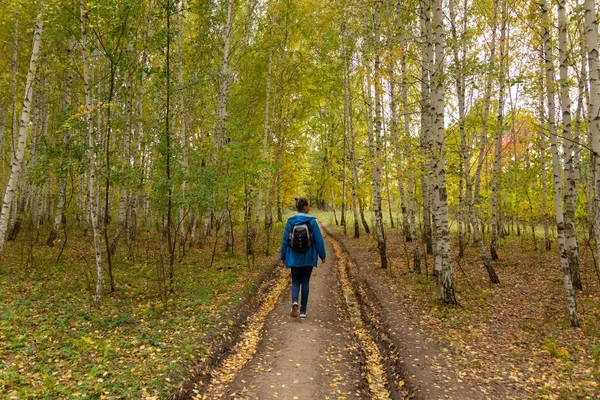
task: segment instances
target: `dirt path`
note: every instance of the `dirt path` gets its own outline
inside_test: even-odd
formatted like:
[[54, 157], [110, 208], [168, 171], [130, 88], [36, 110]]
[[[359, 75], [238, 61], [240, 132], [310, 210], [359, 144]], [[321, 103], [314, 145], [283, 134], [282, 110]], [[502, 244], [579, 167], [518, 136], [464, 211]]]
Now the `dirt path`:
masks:
[[502, 398], [458, 377], [450, 364], [443, 362], [443, 350], [435, 346], [425, 332], [413, 323], [380, 272], [368, 265], [363, 265], [365, 260], [345, 243], [347, 239], [335, 234], [326, 235], [327, 261], [313, 270], [307, 319], [289, 317], [291, 303], [289, 270], [279, 270], [267, 288], [261, 288], [251, 312], [231, 342], [236, 344], [188, 392], [179, 399], [220, 399], [225, 398], [248, 399], [471, 399]]
[[289, 317], [291, 301], [290, 289], [288, 285], [278, 303], [265, 322], [265, 333], [256, 355], [240, 373], [230, 386], [230, 396], [238, 398], [259, 399], [279, 398], [284, 399], [316, 399], [337, 398], [358, 399], [367, 397], [361, 376], [361, 355], [352, 334], [345, 329], [337, 313], [342, 310], [341, 298], [334, 268], [337, 260], [332, 251], [331, 244], [327, 243], [328, 260], [312, 271], [309, 302], [306, 319]]
[[248, 308], [254, 310], [241, 322], [230, 347], [212, 367], [207, 368], [179, 395], [177, 399], [218, 399], [225, 398], [248, 399], [391, 399], [400, 399], [408, 397], [403, 389], [404, 381], [390, 373], [386, 367], [387, 355], [380, 351], [376, 339], [377, 334], [363, 320], [363, 308], [360, 303], [361, 295], [355, 291], [357, 287], [351, 280], [349, 260], [338, 242], [326, 236], [327, 261], [313, 270], [308, 308], [308, 317], [304, 319], [290, 317], [291, 296], [289, 270], [281, 270], [267, 283], [268, 287], [259, 289]]

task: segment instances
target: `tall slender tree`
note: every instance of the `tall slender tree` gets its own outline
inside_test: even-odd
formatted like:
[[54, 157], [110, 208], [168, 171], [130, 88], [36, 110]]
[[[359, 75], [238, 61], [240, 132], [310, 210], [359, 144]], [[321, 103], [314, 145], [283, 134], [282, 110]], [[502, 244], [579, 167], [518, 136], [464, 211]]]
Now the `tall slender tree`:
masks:
[[433, 140], [432, 156], [433, 206], [437, 223], [435, 227], [437, 244], [436, 264], [440, 265], [438, 280], [438, 296], [443, 302], [451, 304], [458, 304], [455, 295], [453, 270], [451, 260], [448, 212], [448, 201], [446, 185], [445, 134], [444, 116], [445, 102], [444, 60], [445, 51], [442, 0], [433, 0], [434, 51], [434, 68], [431, 78], [432, 85], [431, 93]]
[[565, 180], [564, 203], [565, 247], [574, 288], [582, 291], [582, 284], [579, 269], [579, 253], [575, 225], [575, 199], [577, 195], [577, 186], [578, 172], [576, 166], [576, 148], [573, 140], [571, 110], [571, 101], [569, 93], [570, 89], [568, 73], [568, 54], [566, 4], [565, 0], [558, 0], [557, 4], [558, 8], [559, 65], [559, 72], [560, 84], [559, 88], [560, 96], [560, 104], [562, 112], [562, 132], [564, 139], [563, 144]]
[[94, 299], [96, 303], [100, 302], [102, 296], [103, 286], [103, 271], [100, 238], [100, 232], [98, 224], [98, 210], [99, 204], [96, 194], [96, 141], [93, 124], [92, 89], [90, 86], [90, 69], [88, 52], [87, 23], [87, 12], [83, 0], [80, 0], [80, 17], [81, 35], [80, 42], [82, 51], [83, 73], [83, 78], [85, 105], [85, 112], [84, 116], [88, 141], [88, 160], [89, 164], [87, 188], [88, 198], [88, 203], [87, 208], [92, 228], [92, 237], [94, 246], [96, 266], [96, 281]]
[[580, 325], [577, 313], [576, 295], [571, 276], [568, 257], [565, 240], [565, 229], [562, 196], [563, 190], [561, 176], [561, 170], [558, 151], [558, 141], [555, 118], [555, 90], [554, 71], [551, 38], [550, 37], [550, 23], [549, 12], [546, 0], [542, 0], [540, 4], [542, 19], [542, 42], [544, 54], [545, 76], [545, 81], [548, 109], [548, 119], [547, 124], [550, 137], [552, 158], [554, 187], [554, 199], [557, 230], [557, 238], [559, 246], [560, 256], [564, 282], [567, 298], [567, 303], [570, 321], [572, 326], [576, 327]]

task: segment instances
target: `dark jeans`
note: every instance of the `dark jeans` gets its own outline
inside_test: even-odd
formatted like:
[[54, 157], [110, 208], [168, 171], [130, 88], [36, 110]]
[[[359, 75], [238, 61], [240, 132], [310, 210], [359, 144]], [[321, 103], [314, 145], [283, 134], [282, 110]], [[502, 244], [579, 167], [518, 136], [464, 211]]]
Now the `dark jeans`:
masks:
[[309, 282], [310, 278], [313, 268], [312, 266], [304, 266], [302, 267], [290, 267], [291, 271], [292, 279], [292, 302], [298, 302], [299, 294], [300, 290], [300, 286], [302, 286], [302, 292], [300, 308], [301, 314], [306, 312], [309, 293]]

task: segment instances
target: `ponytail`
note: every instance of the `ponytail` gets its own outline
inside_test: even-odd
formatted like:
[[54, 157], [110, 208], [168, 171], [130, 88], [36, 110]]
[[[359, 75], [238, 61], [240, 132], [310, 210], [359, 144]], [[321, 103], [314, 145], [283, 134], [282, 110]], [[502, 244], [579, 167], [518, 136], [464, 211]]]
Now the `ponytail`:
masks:
[[302, 197], [297, 197], [296, 199], [295, 197], [295, 202], [296, 208], [298, 212], [303, 212], [305, 206], [308, 206], [308, 201], [306, 198]]

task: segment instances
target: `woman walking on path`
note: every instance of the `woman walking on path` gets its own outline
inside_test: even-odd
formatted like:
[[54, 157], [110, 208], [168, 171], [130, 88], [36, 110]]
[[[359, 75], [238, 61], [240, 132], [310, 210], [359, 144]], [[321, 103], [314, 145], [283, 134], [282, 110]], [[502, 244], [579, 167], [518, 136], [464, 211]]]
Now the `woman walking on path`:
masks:
[[[325, 262], [326, 255], [323, 238], [315, 217], [308, 215], [310, 208], [306, 198], [301, 197], [296, 199], [296, 208], [298, 213], [288, 219], [283, 238], [280, 258], [286, 267], [291, 269], [292, 283], [292, 303], [291, 316], [296, 317], [305, 318], [309, 293], [309, 282], [313, 267], [317, 266], [319, 256]], [[298, 303], [300, 288], [302, 286], [302, 291], [300, 307]]]

